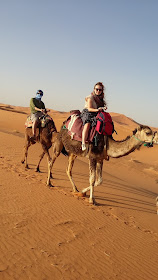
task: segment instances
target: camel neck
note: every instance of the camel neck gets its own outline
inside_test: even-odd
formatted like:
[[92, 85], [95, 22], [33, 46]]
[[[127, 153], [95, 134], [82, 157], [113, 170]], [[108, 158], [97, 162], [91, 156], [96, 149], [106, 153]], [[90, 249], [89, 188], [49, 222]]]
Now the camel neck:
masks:
[[108, 139], [109, 144], [108, 142], [107, 155], [108, 155], [115, 158], [124, 156], [130, 153], [140, 146], [141, 146], [143, 142], [135, 139], [134, 139], [132, 135], [131, 137], [126, 140], [120, 141], [116, 141], [113, 139]]

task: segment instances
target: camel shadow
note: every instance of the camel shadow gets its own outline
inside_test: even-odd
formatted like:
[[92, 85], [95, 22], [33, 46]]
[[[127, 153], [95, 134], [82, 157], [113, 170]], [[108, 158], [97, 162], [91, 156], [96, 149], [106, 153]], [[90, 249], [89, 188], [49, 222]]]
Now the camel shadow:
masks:
[[[103, 172], [103, 181], [102, 185], [94, 188], [95, 192], [96, 204], [99, 206], [111, 207], [116, 208], [133, 210], [141, 212], [147, 212], [145, 213], [155, 214], [155, 211], [153, 209], [155, 206], [154, 202], [146, 201], [146, 198], [154, 200], [157, 195], [157, 193], [144, 188], [139, 185], [130, 184], [123, 179], [118, 176], [114, 176], [107, 172]], [[62, 172], [61, 169], [54, 167], [53, 172], [53, 180], [55, 180], [55, 187], [65, 190], [67, 192], [72, 191], [71, 187], [71, 183], [67, 184], [70, 182], [64, 169]], [[82, 191], [82, 187], [83, 188], [89, 184], [86, 169], [84, 173], [73, 171], [73, 176], [79, 191]], [[43, 174], [47, 173], [47, 168], [43, 166], [42, 169]], [[30, 164], [32, 170], [35, 166], [35, 164]], [[118, 194], [118, 190], [126, 194]], [[107, 176], [109, 176], [113, 179], [106, 179]], [[136, 195], [142, 198], [135, 198]], [[66, 182], [67, 186], [63, 183]], [[112, 193], [116, 191], [117, 193]]]
[[[96, 195], [97, 205], [99, 206], [103, 206], [115, 208], [125, 209], [132, 210], [140, 212], [144, 212], [151, 214], [155, 214], [155, 211], [149, 208], [148, 207], [148, 206], [153, 208], [155, 205], [154, 203], [148, 204], [146, 203], [142, 200], [140, 200], [139, 205], [133, 205], [134, 201], [134, 199], [132, 203], [132, 201], [127, 199], [120, 201], [120, 199], [119, 198], [113, 199], [109, 197], [105, 198], [101, 197]], [[103, 202], [104, 200], [105, 202], [104, 204]], [[139, 202], [134, 202], [137, 203]], [[142, 205], [144, 206], [139, 206]], [[100, 202], [101, 200], [102, 202]]]
[[[119, 177], [104, 172], [104, 176], [106, 176], [106, 174], [111, 175], [112, 179], [107, 179], [105, 180], [107, 181], [101, 184], [103, 185], [94, 187], [95, 191], [95, 196], [97, 203], [95, 203], [99, 206], [105, 206], [117, 208], [133, 210], [141, 212], [147, 212], [145, 213], [155, 214], [155, 211], [153, 209], [155, 206], [154, 200], [157, 195], [158, 194], [154, 192], [146, 189], [138, 185], [129, 184], [124, 180]], [[82, 190], [82, 186], [86, 186], [88, 183], [86, 173], [73, 172], [74, 177], [77, 184], [77, 185], [81, 184], [79, 190]], [[68, 177], [62, 174], [60, 169], [54, 169], [54, 173], [56, 173], [58, 178], [55, 178], [56, 180], [69, 181], [69, 180], [65, 178]], [[119, 194], [110, 192], [110, 190], [118, 192], [119, 191], [126, 193], [124, 194]], [[153, 202], [148, 201], [144, 200], [147, 199], [145, 198], [152, 199]], [[141, 197], [142, 198], [137, 198], [135, 197], [136, 195]], [[61, 187], [63, 188], [65, 187], [61, 185], [57, 187]], [[62, 179], [61, 176], [63, 176], [64, 177]], [[71, 189], [71, 185], [70, 183], [70, 187]], [[109, 189], [109, 191], [106, 190]]]

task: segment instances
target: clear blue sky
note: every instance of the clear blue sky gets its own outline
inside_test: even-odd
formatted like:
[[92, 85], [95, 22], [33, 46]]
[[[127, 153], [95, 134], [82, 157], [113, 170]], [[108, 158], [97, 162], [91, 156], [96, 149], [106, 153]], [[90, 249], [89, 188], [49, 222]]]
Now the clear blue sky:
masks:
[[102, 81], [106, 87], [106, 97], [108, 104], [108, 111], [124, 114], [141, 123], [158, 127], [158, 114], [157, 110], [158, 102], [158, 0], [152, 0], [29, 0], [0, 0], [0, 103], [22, 106], [29, 106], [30, 98], [34, 96], [37, 89], [42, 89], [44, 93], [43, 100], [47, 108], [62, 111], [68, 111], [72, 109], [82, 109], [84, 105], [84, 98], [91, 93], [95, 82]]

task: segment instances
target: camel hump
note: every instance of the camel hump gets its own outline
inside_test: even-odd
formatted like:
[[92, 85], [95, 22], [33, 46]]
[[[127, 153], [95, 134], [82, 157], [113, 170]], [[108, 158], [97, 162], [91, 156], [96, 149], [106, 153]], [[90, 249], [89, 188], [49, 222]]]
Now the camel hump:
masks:
[[40, 119], [40, 121], [41, 127], [45, 127], [48, 122], [53, 121], [53, 119], [47, 114], [45, 115], [43, 115]]

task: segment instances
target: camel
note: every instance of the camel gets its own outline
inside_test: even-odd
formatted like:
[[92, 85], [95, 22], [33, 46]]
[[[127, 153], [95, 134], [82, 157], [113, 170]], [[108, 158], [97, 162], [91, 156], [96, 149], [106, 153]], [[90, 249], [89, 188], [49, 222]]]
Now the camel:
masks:
[[121, 157], [127, 155], [140, 147], [142, 144], [151, 145], [153, 141], [155, 132], [154, 132], [147, 126], [140, 125], [137, 129], [134, 130], [132, 136], [128, 136], [125, 140], [121, 141], [115, 141], [112, 137], [108, 137], [101, 135], [99, 135], [98, 145], [96, 146], [92, 143], [87, 143], [85, 152], [81, 150], [81, 142], [75, 141], [77, 140], [72, 140], [68, 133], [68, 130], [63, 126], [60, 131], [56, 135], [53, 146], [53, 152], [51, 161], [48, 162], [48, 172], [47, 185], [51, 187], [51, 182], [50, 177], [52, 168], [54, 163], [56, 159], [60, 154], [63, 150], [67, 152], [68, 156], [68, 164], [66, 172], [71, 183], [73, 188], [74, 193], [79, 192], [72, 178], [72, 170], [74, 162], [77, 156], [86, 157], [89, 159], [89, 187], [83, 189], [80, 195], [84, 196], [88, 190], [89, 192], [90, 190], [89, 203], [93, 204], [95, 203], [94, 194], [94, 186], [99, 186], [102, 182], [102, 175], [103, 159], [108, 160], [109, 157], [116, 158]]
[[153, 141], [153, 143], [158, 144], [158, 132], [156, 130], [155, 135]]
[[57, 132], [56, 127], [52, 118], [51, 120], [51, 117], [48, 123], [47, 122], [45, 127], [41, 127], [37, 128], [36, 135], [37, 140], [32, 141], [31, 138], [33, 136], [32, 131], [32, 127], [27, 127], [25, 131], [25, 137], [24, 154], [23, 158], [21, 161], [22, 164], [26, 163], [25, 164], [25, 168], [29, 168], [27, 162], [28, 150], [31, 145], [36, 143], [37, 142], [41, 143], [43, 151], [44, 152], [40, 155], [40, 159], [36, 168], [36, 172], [40, 172], [40, 168], [39, 167], [42, 160], [45, 154], [47, 154], [47, 158], [49, 162], [51, 159], [49, 152], [49, 150], [52, 145], [52, 133]]

